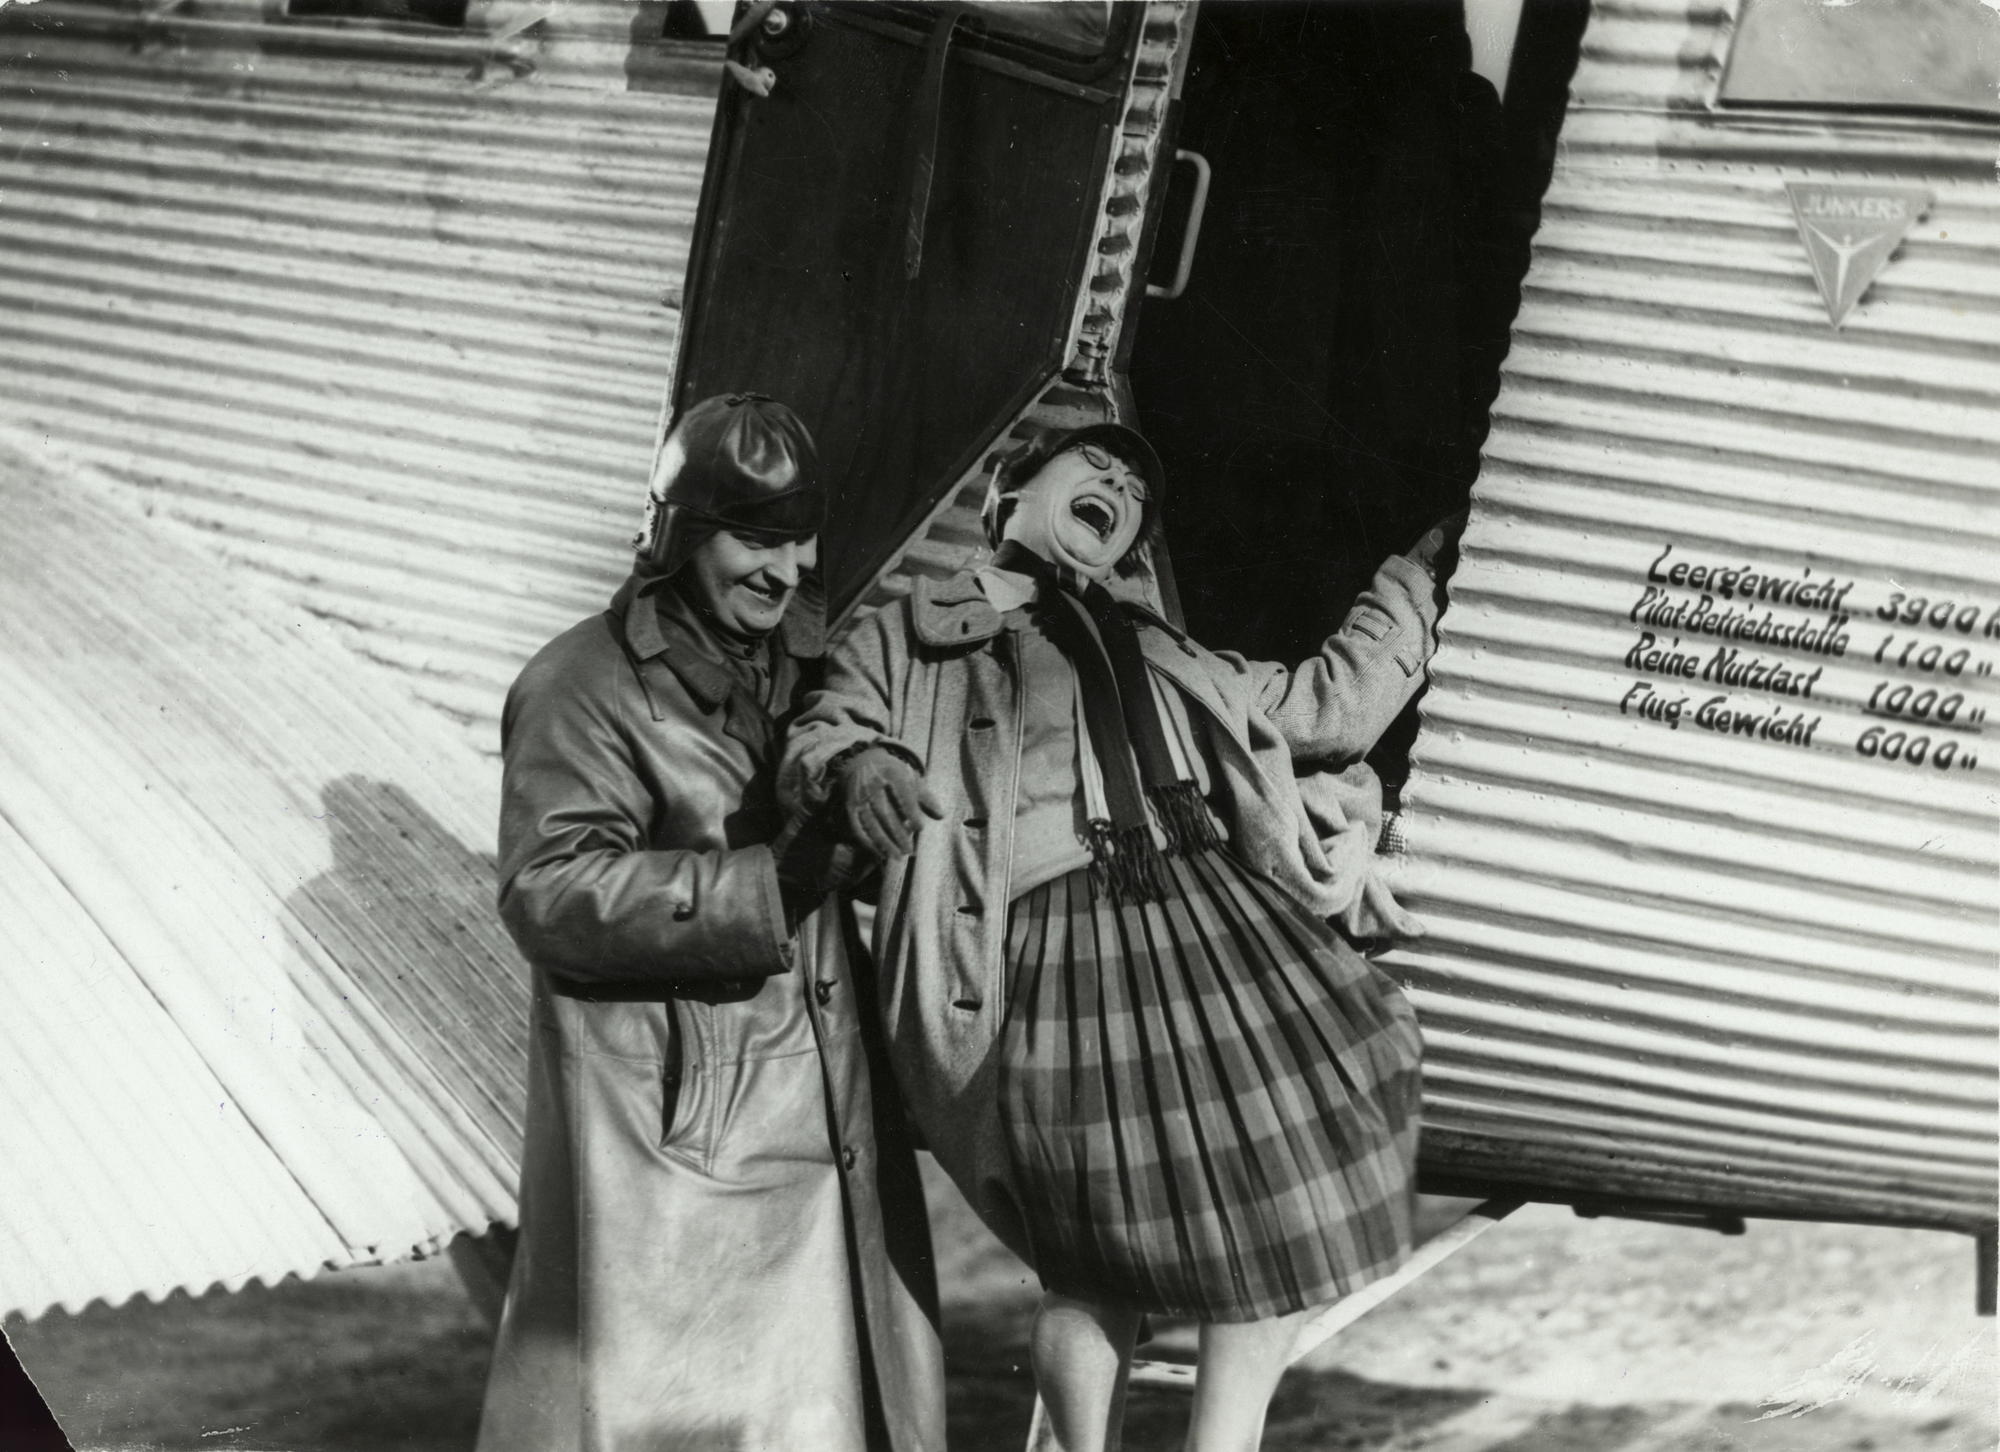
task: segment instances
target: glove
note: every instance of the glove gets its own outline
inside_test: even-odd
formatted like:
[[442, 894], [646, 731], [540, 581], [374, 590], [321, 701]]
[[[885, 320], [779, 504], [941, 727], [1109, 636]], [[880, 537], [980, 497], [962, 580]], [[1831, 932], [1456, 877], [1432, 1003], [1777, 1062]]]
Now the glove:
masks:
[[923, 813], [936, 821], [944, 818], [943, 806], [911, 762], [888, 748], [874, 747], [858, 752], [840, 767], [837, 794], [845, 833], [849, 842], [865, 847], [882, 860], [911, 852]]
[[1450, 573], [1451, 566], [1455, 561], [1458, 542], [1468, 518], [1469, 508], [1457, 512], [1433, 525], [1405, 555], [1434, 578]]
[[800, 921], [820, 905], [829, 893], [844, 890], [865, 876], [872, 866], [852, 847], [829, 834], [820, 818], [802, 815], [792, 819], [771, 845], [782, 907], [788, 927], [795, 929]]

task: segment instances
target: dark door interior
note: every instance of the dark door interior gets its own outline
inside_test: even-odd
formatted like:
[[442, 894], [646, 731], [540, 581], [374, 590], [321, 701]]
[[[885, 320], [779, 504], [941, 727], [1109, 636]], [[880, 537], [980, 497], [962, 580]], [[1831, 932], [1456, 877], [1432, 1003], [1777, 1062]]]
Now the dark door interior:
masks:
[[[1137, 325], [1129, 368], [1139, 415], [1169, 468], [1167, 530], [1183, 613], [1197, 637], [1262, 658], [1300, 659], [1332, 630], [1385, 555], [1407, 548], [1434, 521], [1464, 506], [1477, 466], [1587, 7], [1582, 0], [1528, 0], [1506, 108], [1471, 67], [1460, 0], [1207, 4], [1200, 8], [1182, 103], [1178, 144], [1207, 156], [1213, 177], [1195, 268], [1182, 298], [1147, 302]], [[1414, 712], [1386, 740], [1376, 765], [1390, 783], [1403, 778]], [[1154, 276], [1164, 273], [1182, 224], [1169, 207]]]

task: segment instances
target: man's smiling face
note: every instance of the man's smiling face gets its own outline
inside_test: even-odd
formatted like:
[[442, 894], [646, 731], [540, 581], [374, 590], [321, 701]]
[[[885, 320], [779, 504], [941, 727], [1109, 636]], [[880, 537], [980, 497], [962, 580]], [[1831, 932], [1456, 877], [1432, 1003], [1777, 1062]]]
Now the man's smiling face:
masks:
[[1146, 489], [1142, 480], [1123, 461], [1096, 447], [1087, 446], [1059, 453], [1022, 487], [1002, 533], [1055, 564], [1065, 566], [1090, 579], [1105, 579], [1135, 543], [1143, 527]]
[[705, 539], [688, 561], [687, 569], [696, 598], [706, 607], [717, 626], [730, 636], [757, 640], [778, 626], [804, 574], [817, 564], [817, 538], [783, 539], [723, 528]]

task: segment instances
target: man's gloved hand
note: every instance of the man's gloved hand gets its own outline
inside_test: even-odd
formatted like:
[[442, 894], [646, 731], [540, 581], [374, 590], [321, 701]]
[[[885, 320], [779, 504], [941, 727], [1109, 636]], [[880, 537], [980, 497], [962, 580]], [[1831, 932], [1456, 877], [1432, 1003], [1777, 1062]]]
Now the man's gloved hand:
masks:
[[923, 814], [937, 821], [944, 817], [944, 807], [924, 781], [918, 769], [895, 751], [875, 746], [851, 756], [839, 769], [837, 799], [846, 835], [851, 842], [864, 846], [882, 860], [911, 852]]
[[792, 927], [820, 905], [829, 893], [850, 888], [874, 867], [855, 848], [831, 835], [821, 818], [802, 815], [791, 820], [772, 844], [772, 848], [781, 901], [788, 925]]
[[1469, 508], [1457, 512], [1433, 525], [1405, 555], [1435, 578], [1448, 574], [1455, 563], [1458, 543], [1469, 515]]

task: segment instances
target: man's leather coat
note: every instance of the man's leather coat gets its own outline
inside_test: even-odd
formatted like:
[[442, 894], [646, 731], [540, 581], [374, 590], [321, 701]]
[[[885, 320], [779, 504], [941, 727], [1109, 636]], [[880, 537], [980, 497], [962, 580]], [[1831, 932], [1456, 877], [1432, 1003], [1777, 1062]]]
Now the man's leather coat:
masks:
[[[633, 581], [607, 611], [560, 636], [530, 662], [510, 694], [503, 720], [502, 913], [535, 970], [521, 1240], [486, 1399], [479, 1452], [613, 1452], [642, 1448], [943, 1449], [942, 1381], [929, 1241], [915, 1166], [886, 1071], [872, 1079], [874, 990], [853, 978], [842, 917], [832, 903], [787, 932], [769, 845], [780, 824], [772, 790], [777, 724], [726, 665], [660, 625], [650, 582]], [[783, 710], [818, 651], [811, 620], [788, 619], [769, 695]]]

